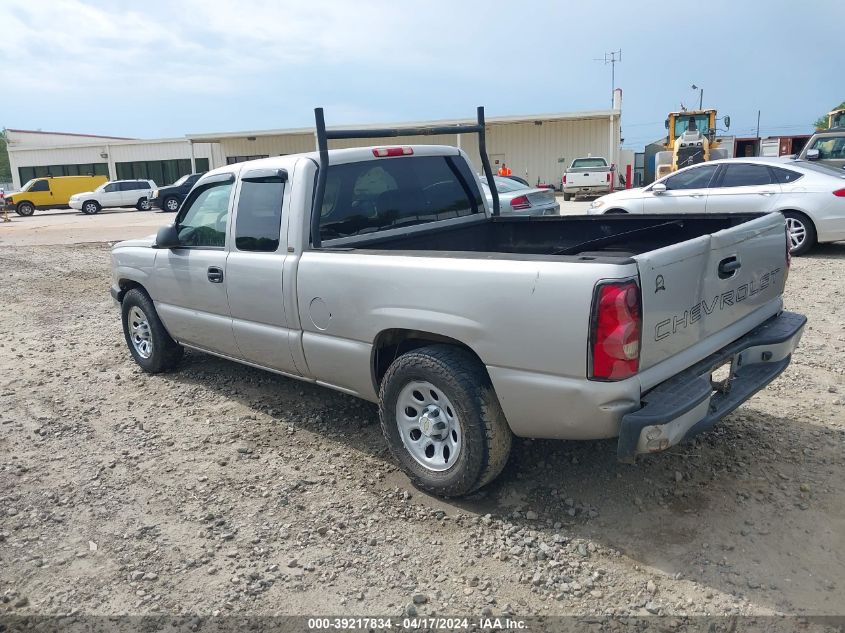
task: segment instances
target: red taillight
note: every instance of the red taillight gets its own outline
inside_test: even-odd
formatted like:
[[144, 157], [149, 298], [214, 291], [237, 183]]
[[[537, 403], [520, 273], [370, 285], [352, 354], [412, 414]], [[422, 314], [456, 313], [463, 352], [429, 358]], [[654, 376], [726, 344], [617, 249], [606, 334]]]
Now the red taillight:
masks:
[[566, 184], [567, 180], [566, 179], [566, 175], [564, 174], [562, 178], [562, 183], [565, 184]]
[[840, 189], [833, 192], [833, 195], [839, 197], [845, 197], [845, 188], [841, 189]]
[[593, 322], [591, 342], [592, 366], [590, 377], [594, 379], [619, 380], [629, 377], [637, 373], [639, 366], [641, 325], [640, 292], [635, 281], [619, 283], [606, 283], [598, 286], [593, 308]]
[[606, 176], [606, 180], [609, 184], [611, 181], [611, 173], [608, 172]]
[[511, 200], [510, 204], [513, 210], [523, 210], [532, 207], [526, 195], [521, 195]]
[[375, 157], [392, 157], [406, 155], [412, 155], [414, 150], [410, 147], [404, 146], [406, 147], [391, 147], [375, 148], [372, 150]]

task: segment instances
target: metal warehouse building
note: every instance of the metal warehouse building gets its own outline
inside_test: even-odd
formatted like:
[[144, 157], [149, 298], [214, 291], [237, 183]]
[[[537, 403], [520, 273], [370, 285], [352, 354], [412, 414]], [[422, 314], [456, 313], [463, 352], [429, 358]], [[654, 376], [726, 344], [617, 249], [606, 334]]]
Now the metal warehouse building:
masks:
[[[32, 177], [48, 175], [101, 174], [113, 179], [150, 178], [160, 185], [169, 184], [182, 175], [251, 159], [311, 151], [316, 147], [314, 127], [260, 131], [190, 134], [183, 138], [147, 140], [7, 129], [8, 150], [16, 189]], [[493, 169], [506, 162], [513, 172], [533, 184], [538, 182], [559, 184], [563, 171], [574, 158], [588, 154], [606, 156], [612, 163], [619, 164], [621, 100], [617, 97], [615, 109], [572, 113], [493, 117], [487, 119], [487, 147]], [[427, 137], [400, 137], [389, 139], [330, 141], [330, 147], [336, 148], [367, 145], [429, 143], [460, 146], [467, 153], [480, 173], [481, 169], [476, 135], [447, 134]], [[395, 128], [474, 123], [472, 119], [391, 124], [387, 126]], [[368, 126], [381, 129], [385, 124]]]

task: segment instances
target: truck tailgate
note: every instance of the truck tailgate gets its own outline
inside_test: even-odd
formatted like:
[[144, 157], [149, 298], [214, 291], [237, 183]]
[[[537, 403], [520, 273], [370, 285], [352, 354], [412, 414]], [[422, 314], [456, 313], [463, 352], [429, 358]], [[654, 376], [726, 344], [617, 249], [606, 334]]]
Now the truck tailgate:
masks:
[[[638, 264], [643, 300], [643, 324], [640, 369], [646, 369], [692, 347], [767, 305], [778, 302], [784, 289], [786, 268], [786, 238], [783, 215], [773, 213], [724, 230], [639, 255], [634, 258]], [[768, 316], [762, 310], [761, 321]]]
[[595, 186], [607, 183], [607, 175], [610, 169], [606, 167], [598, 167], [594, 168], [571, 169], [566, 171], [567, 185], [578, 186]]

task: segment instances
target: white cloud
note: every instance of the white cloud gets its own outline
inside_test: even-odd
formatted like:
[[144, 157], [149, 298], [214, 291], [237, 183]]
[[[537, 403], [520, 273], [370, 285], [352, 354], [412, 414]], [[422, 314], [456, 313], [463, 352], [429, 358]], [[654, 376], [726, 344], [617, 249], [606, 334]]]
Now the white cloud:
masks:
[[333, 2], [326, 0], [284, 3], [268, 0], [241, 0], [237, 2], [190, 0], [178, 3], [133, 3], [122, 9], [118, 3], [103, 4], [82, 0], [58, 0], [50, 3], [27, 0], [4, 0], [0, 14], [4, 34], [0, 41], [0, 58], [4, 59], [4, 84], [14, 86], [17, 93], [95, 99], [100, 91], [130, 96], [136, 94], [163, 99], [165, 84], [183, 93], [218, 94], [235, 90], [240, 82], [268, 73], [283, 73], [286, 68], [333, 64], [355, 65], [373, 63], [387, 68], [402, 63], [405, 67], [427, 63], [426, 47], [408, 43], [408, 17], [403, 14], [405, 3], [380, 0], [373, 2]]

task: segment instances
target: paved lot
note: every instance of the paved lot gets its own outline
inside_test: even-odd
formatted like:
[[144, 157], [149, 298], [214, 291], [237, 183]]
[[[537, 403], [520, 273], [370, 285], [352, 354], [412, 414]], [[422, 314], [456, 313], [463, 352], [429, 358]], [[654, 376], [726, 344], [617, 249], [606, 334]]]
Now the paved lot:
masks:
[[517, 441], [510, 464], [498, 481], [471, 498], [445, 501], [415, 491], [386, 452], [374, 406], [337, 393], [192, 352], [178, 371], [153, 377], [141, 373], [126, 351], [117, 314], [109, 297], [108, 244], [66, 245], [69, 240], [115, 240], [148, 233], [172, 215], [124, 211], [94, 216], [48, 213], [0, 227], [0, 300], [4, 317], [0, 324], [0, 613], [335, 614], [481, 614], [694, 615], [717, 614], [841, 614], [845, 593], [845, 373], [845, 287], [845, 244], [829, 245], [795, 261], [788, 280], [787, 307], [806, 312], [811, 320], [792, 365], [780, 379], [699, 440], [630, 466], [616, 463], [614, 442]]

